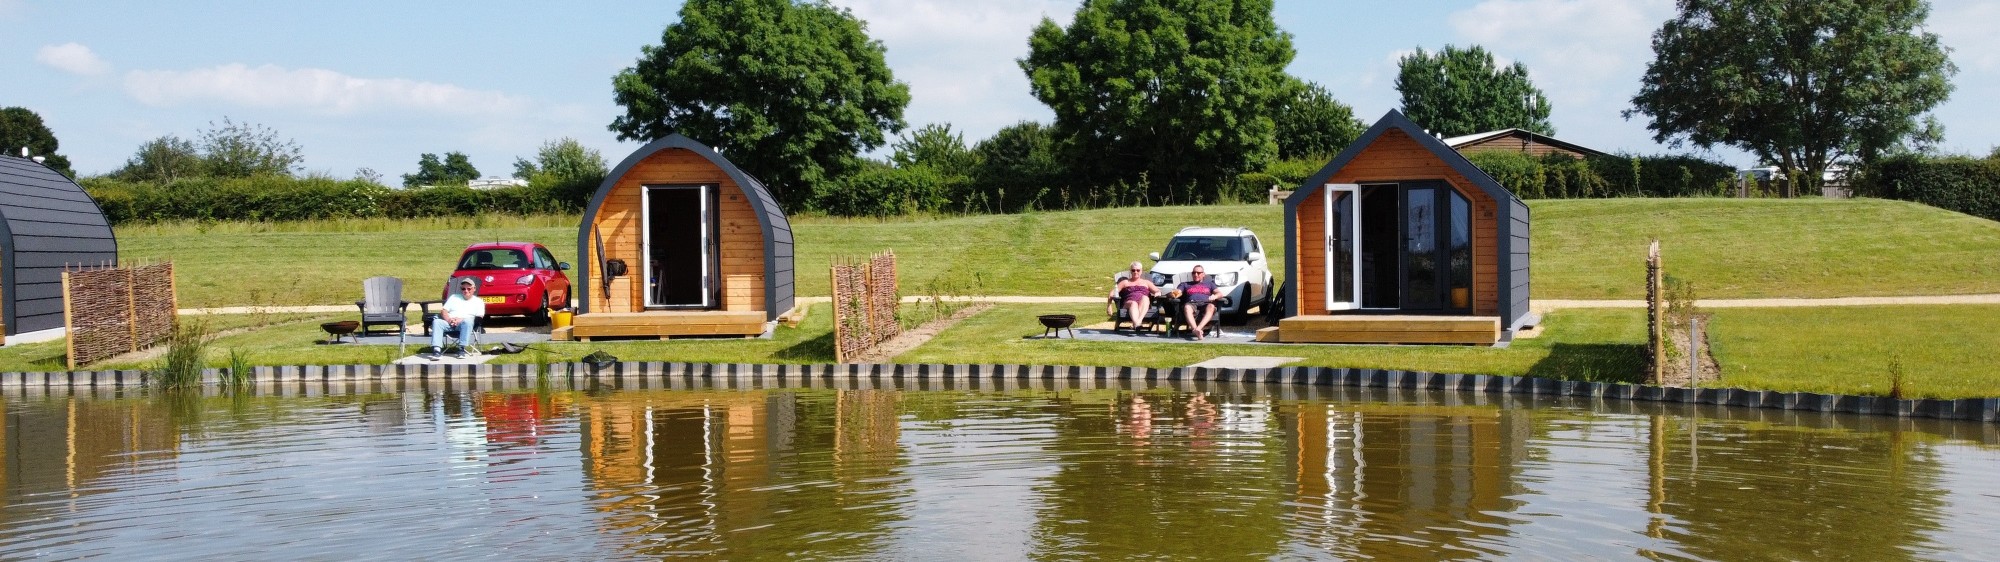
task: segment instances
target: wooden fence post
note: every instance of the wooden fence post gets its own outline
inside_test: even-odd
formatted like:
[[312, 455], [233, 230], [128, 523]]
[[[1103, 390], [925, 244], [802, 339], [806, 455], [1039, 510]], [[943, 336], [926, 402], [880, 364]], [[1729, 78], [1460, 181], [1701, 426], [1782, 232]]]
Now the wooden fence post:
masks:
[[1658, 240], [1653, 240], [1649, 246], [1647, 257], [1647, 300], [1649, 363], [1647, 375], [1649, 384], [1661, 384], [1663, 380], [1665, 361], [1664, 347], [1665, 331], [1662, 302], [1663, 278], [1662, 271], [1663, 267]]
[[71, 305], [72, 299], [71, 291], [72, 279], [66, 263], [61, 276], [61, 287], [63, 296], [64, 318], [66, 330], [65, 336], [66, 346], [66, 361], [68, 370], [76, 370], [77, 366], [76, 357], [77, 325]]

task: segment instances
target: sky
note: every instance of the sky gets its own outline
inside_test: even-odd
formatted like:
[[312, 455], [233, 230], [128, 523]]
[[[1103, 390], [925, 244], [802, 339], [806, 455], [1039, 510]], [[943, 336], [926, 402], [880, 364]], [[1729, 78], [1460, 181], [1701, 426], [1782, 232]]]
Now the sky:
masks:
[[[547, 141], [569, 137], [599, 151], [614, 165], [639, 147], [606, 129], [622, 111], [612, 100], [611, 77], [634, 62], [677, 16], [680, 2], [598, 1], [384, 2], [0, 0], [0, 106], [23, 106], [41, 115], [80, 174], [114, 172], [148, 140], [170, 135], [191, 139], [223, 119], [266, 126], [303, 147], [303, 170], [345, 178], [369, 168], [394, 185], [426, 153], [465, 152], [485, 176], [503, 176]], [[1650, 56], [1650, 34], [1674, 14], [1672, 0], [1276, 0], [1274, 16], [1298, 50], [1289, 72], [1324, 86], [1369, 123], [1400, 104], [1393, 86], [1397, 58], [1418, 48], [1482, 45], [1507, 62], [1521, 61], [1551, 102], [1557, 138], [1613, 153], [1695, 152], [1744, 168], [1756, 163], [1740, 150], [1672, 148], [1654, 142], [1643, 117], [1622, 118]], [[1016, 60], [1025, 57], [1030, 30], [1045, 17], [1067, 25], [1078, 0], [831, 0], [866, 21], [868, 33], [885, 45], [888, 64], [913, 95], [904, 117], [911, 129], [933, 123], [949, 124], [971, 144], [1019, 120], [1052, 121], [1052, 113], [1033, 98]], [[1933, 112], [1945, 125], [1944, 151], [1984, 155], [2000, 144], [2000, 114], [1984, 107], [2000, 95], [2000, 0], [1934, 0], [1928, 30], [1940, 34], [1959, 70], [1952, 97]]]

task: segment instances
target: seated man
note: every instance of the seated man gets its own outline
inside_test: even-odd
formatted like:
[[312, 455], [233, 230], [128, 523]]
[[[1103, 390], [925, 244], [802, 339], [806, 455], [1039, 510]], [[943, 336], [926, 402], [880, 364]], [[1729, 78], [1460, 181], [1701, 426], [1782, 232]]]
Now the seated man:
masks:
[[470, 278], [462, 278], [458, 284], [459, 292], [448, 297], [443, 304], [440, 312], [432, 322], [432, 350], [431, 359], [435, 360], [443, 351], [443, 341], [446, 331], [456, 329], [461, 348], [455, 357], [463, 358], [467, 355], [465, 345], [470, 339], [476, 319], [485, 316], [485, 302], [476, 295], [476, 282]]
[[[1143, 265], [1136, 261], [1131, 263], [1126, 277], [1119, 279], [1112, 289], [1111, 296], [1127, 314], [1132, 327], [1136, 330], [1146, 321], [1147, 312], [1151, 307], [1151, 299], [1158, 291], [1145, 272]], [[1114, 321], [1117, 311], [1113, 311]]]
[[[1214, 299], [1218, 288], [1213, 281], [1206, 278], [1204, 267], [1197, 265], [1192, 269], [1190, 281], [1179, 284], [1174, 292], [1175, 296], [1181, 299], [1185, 322], [1193, 330], [1193, 339], [1201, 340], [1208, 324], [1214, 320], [1216, 309]], [[1197, 309], [1202, 312], [1197, 315]]]

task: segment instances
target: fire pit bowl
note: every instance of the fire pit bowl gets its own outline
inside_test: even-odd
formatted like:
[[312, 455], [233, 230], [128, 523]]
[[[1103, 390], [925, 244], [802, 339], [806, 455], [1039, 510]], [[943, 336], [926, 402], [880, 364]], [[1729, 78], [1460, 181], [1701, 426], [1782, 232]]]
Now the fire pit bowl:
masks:
[[341, 343], [340, 338], [351, 334], [357, 330], [359, 326], [359, 321], [348, 320], [344, 321], [325, 322], [320, 325], [321, 329], [330, 335], [331, 339], [323, 343], [330, 344], [337, 343]]
[[1072, 327], [1076, 319], [1076, 314], [1047, 314], [1038, 316], [1038, 320], [1045, 327], [1044, 338], [1053, 333], [1060, 338], [1060, 330], [1070, 330], [1070, 336], [1074, 339], [1074, 332]]

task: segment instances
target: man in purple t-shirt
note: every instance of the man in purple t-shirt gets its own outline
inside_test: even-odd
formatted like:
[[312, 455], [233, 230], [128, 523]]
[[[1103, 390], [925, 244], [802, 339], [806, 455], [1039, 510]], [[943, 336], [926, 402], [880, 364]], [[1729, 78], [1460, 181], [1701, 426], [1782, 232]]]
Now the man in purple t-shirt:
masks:
[[[1196, 265], [1191, 272], [1192, 280], [1178, 284], [1175, 292], [1182, 301], [1185, 322], [1193, 329], [1193, 339], [1199, 340], [1203, 339], [1204, 328], [1214, 319], [1216, 308], [1212, 300], [1218, 289], [1214, 282], [1206, 278], [1204, 268]], [[1197, 309], [1202, 311], [1197, 320]]]

